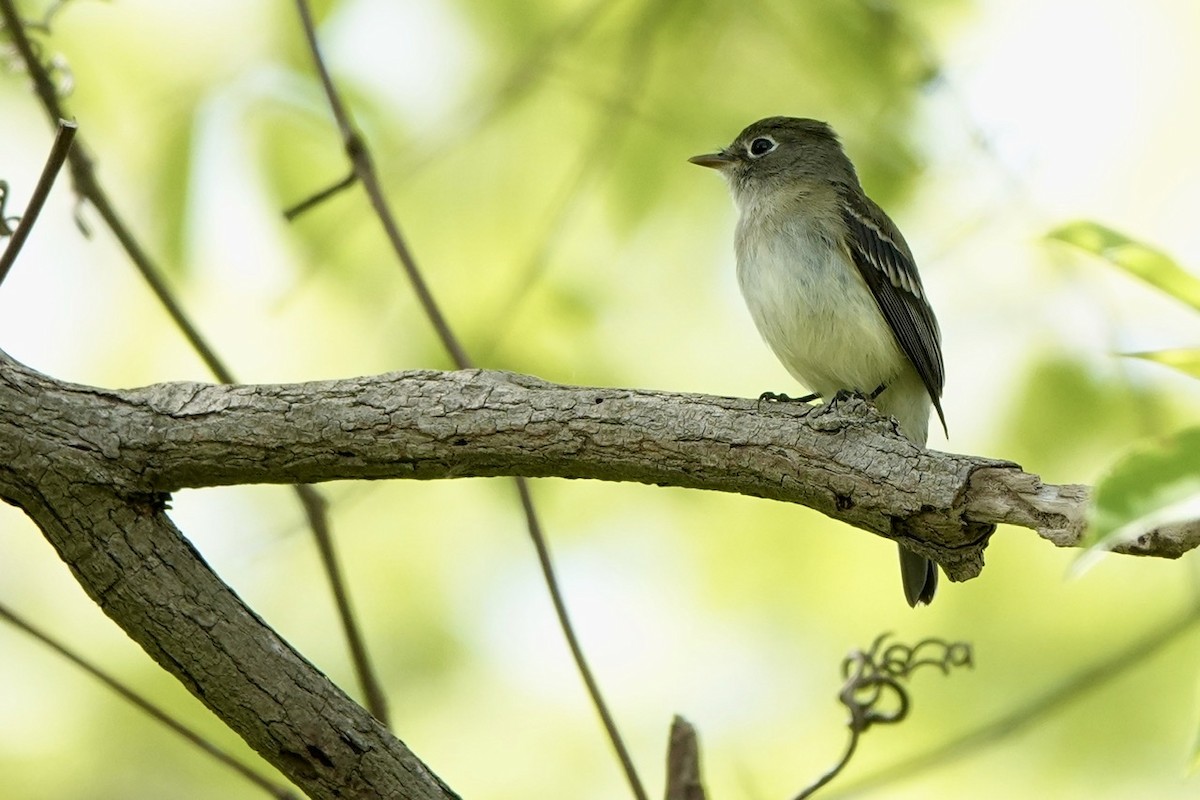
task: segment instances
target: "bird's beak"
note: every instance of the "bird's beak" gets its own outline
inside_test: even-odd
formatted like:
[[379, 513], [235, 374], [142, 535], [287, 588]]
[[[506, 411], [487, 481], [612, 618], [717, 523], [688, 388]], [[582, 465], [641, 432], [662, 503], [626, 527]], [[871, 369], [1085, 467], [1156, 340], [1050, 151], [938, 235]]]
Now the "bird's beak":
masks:
[[705, 154], [694, 156], [688, 159], [690, 163], [706, 167], [720, 170], [733, 163], [735, 159], [733, 155], [724, 150], [713, 153]]

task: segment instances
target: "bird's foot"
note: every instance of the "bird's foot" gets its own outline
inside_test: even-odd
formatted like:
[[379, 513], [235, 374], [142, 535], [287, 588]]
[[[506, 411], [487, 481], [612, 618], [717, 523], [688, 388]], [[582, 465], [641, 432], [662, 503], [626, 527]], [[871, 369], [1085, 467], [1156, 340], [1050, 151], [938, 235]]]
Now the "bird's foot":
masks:
[[868, 394], [858, 389], [842, 389], [837, 391], [833, 397], [827, 404], [832, 411], [839, 403], [854, 398], [862, 399], [872, 403], [886, 390], [887, 384], [881, 384]]
[[855, 398], [866, 399], [866, 396], [860, 390], [840, 389], [834, 395], [826, 404], [827, 409], [831, 411], [836, 409], [838, 405], [851, 399]]
[[[886, 390], [887, 384], [881, 384], [869, 393], [854, 389], [840, 389], [824, 404], [827, 411], [834, 411], [838, 404], [851, 398], [860, 398], [872, 403]], [[809, 404], [822, 399], [822, 395], [815, 393], [808, 394], [800, 397], [792, 397], [784, 393], [768, 392], [761, 393], [758, 399], [759, 407], [763, 403], [782, 403]]]
[[803, 397], [792, 397], [784, 393], [777, 393], [768, 391], [761, 394], [758, 399], [760, 403], [765, 402], [790, 403], [810, 403], [816, 400], [820, 399], [820, 395], [815, 393], [802, 396]]
[[761, 411], [763, 402], [772, 403], [784, 403], [807, 404], [819, 399], [821, 395], [815, 394], [810, 394], [799, 397], [792, 397], [783, 393], [768, 392], [761, 393], [758, 399], [758, 410]]

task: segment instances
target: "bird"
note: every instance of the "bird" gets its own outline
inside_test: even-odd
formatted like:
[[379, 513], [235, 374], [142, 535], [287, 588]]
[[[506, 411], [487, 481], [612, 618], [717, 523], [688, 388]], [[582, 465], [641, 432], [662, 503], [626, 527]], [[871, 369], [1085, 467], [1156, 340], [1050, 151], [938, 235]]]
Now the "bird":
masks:
[[[738, 285], [758, 332], [789, 373], [814, 394], [799, 400], [834, 399], [841, 393], [858, 393], [869, 398], [882, 414], [894, 417], [902, 435], [922, 447], [926, 443], [931, 406], [946, 430], [941, 400], [945, 379], [940, 330], [909, 247], [897, 226], [863, 189], [854, 166], [829, 123], [812, 119], [779, 116], [762, 119], [746, 127], [727, 148], [689, 158], [690, 163], [717, 170], [726, 180], [739, 213], [734, 239]], [[933, 561], [899, 544], [899, 556], [904, 594], [909, 606], [930, 603], [936, 591], [939, 570]], [[763, 397], [791, 400], [787, 396], [764, 393]]]

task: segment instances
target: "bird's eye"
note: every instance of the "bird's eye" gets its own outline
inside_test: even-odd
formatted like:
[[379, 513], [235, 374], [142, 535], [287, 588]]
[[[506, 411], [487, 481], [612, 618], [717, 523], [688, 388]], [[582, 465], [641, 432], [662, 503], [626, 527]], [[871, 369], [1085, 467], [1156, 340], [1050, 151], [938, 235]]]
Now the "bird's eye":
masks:
[[760, 157], [772, 151], [777, 147], [777, 143], [769, 137], [756, 137], [750, 144], [748, 148], [749, 154], [753, 157]]

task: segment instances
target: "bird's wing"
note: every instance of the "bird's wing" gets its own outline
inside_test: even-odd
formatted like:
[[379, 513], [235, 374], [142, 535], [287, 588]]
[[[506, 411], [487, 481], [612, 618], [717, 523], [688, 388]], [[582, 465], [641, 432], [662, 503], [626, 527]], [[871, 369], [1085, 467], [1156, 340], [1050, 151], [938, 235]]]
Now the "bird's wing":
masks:
[[916, 369], [935, 407], [944, 430], [946, 425], [940, 402], [945, 377], [938, 325], [924, 291], [913, 257], [899, 230], [879, 207], [861, 192], [839, 183], [838, 190], [842, 218], [848, 234], [846, 242], [850, 257], [865, 281], [899, 345]]

